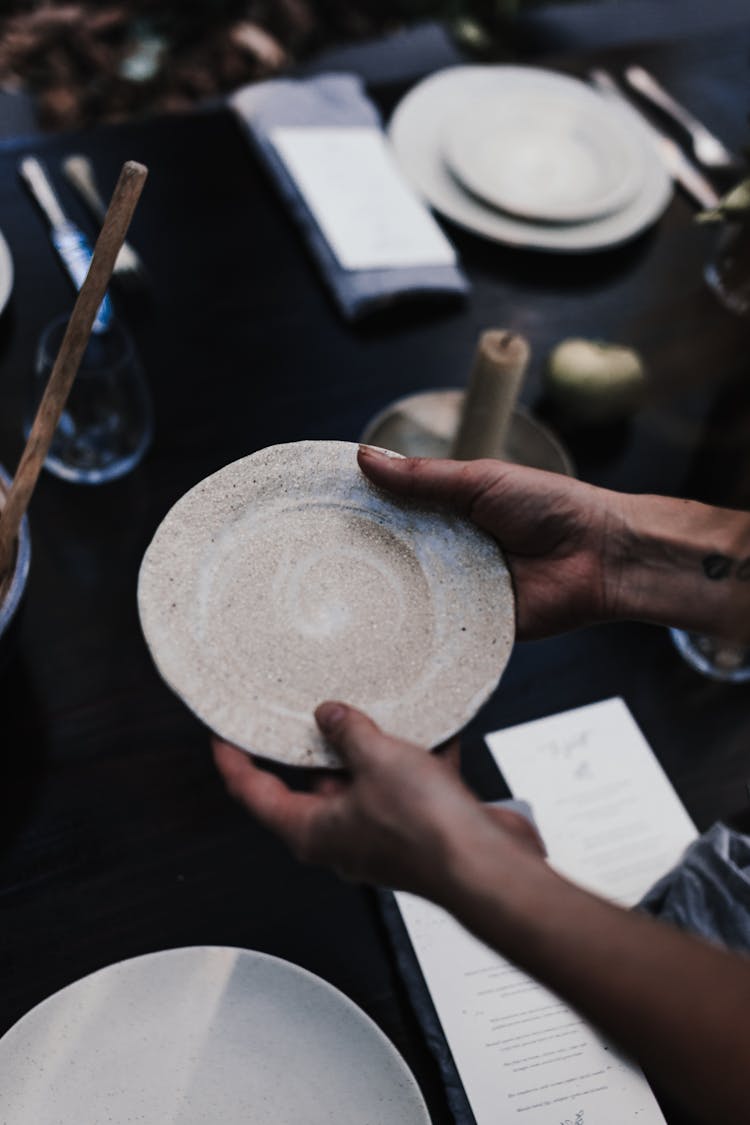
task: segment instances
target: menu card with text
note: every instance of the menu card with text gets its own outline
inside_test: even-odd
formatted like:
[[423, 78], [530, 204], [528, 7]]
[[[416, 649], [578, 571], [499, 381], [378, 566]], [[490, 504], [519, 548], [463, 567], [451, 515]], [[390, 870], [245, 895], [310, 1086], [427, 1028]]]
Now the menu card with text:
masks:
[[485, 736], [490, 750], [514, 796], [529, 800], [552, 865], [569, 879], [602, 896], [625, 906], [634, 906], [660, 877], [672, 868], [698, 833], [622, 698], [613, 698]]
[[[562, 1000], [469, 934], [457, 921], [440, 908], [417, 897], [399, 892], [395, 898], [477, 1125], [517, 1122], [521, 1125], [663, 1125], [664, 1117], [641, 1071]], [[695, 836], [694, 827], [622, 699], [613, 699], [488, 735], [488, 745], [515, 797], [529, 801], [553, 866], [573, 880], [623, 905], [633, 905], [676, 861]]]

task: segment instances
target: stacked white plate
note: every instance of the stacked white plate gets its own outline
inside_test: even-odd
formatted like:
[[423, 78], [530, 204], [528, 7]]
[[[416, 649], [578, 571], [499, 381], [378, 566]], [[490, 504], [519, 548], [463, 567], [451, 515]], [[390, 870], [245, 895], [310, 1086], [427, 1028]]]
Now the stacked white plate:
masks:
[[464, 66], [440, 71], [411, 90], [397, 107], [389, 130], [398, 163], [412, 185], [436, 211], [472, 232], [501, 243], [550, 251], [581, 252], [613, 247], [635, 236], [659, 217], [671, 199], [672, 185], [646, 130], [636, 113], [590, 89], [585, 83], [562, 74], [529, 67], [503, 66]]

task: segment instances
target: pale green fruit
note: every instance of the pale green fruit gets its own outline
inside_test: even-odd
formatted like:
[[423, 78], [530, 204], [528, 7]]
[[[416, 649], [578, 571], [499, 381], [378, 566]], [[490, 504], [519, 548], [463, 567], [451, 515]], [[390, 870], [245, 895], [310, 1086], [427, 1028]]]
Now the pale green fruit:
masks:
[[641, 400], [646, 378], [644, 367], [640, 357], [636, 351], [625, 346], [583, 339], [568, 339], [557, 345], [550, 354], [545, 375], [546, 386], [550, 396], [571, 419], [587, 423], [614, 421], [632, 412]]

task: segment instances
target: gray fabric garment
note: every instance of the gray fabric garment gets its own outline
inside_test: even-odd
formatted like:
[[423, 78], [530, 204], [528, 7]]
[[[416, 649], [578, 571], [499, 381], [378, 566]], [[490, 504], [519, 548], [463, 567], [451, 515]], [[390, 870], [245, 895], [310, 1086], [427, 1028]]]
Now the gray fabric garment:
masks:
[[721, 823], [717, 823], [686, 850], [681, 862], [654, 885], [643, 898], [638, 908], [732, 950], [750, 952], [750, 838], [731, 829]]
[[335, 300], [346, 318], [355, 319], [401, 299], [430, 296], [460, 296], [468, 293], [468, 282], [459, 268], [453, 265], [361, 270], [345, 270], [338, 262], [269, 136], [270, 132], [278, 127], [321, 126], [359, 126], [381, 128], [379, 113], [364, 92], [362, 83], [355, 75], [329, 74], [302, 81], [287, 79], [269, 81], [242, 88], [229, 99], [229, 104], [238, 115], [301, 231]]

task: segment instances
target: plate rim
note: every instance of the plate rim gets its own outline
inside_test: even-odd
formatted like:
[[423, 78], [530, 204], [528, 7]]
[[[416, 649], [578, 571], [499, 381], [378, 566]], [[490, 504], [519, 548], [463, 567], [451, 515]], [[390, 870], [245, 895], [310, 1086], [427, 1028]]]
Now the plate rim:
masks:
[[0, 230], [0, 317], [4, 313], [13, 291], [15, 280], [15, 269], [13, 257], [10, 247], [4, 235]]

